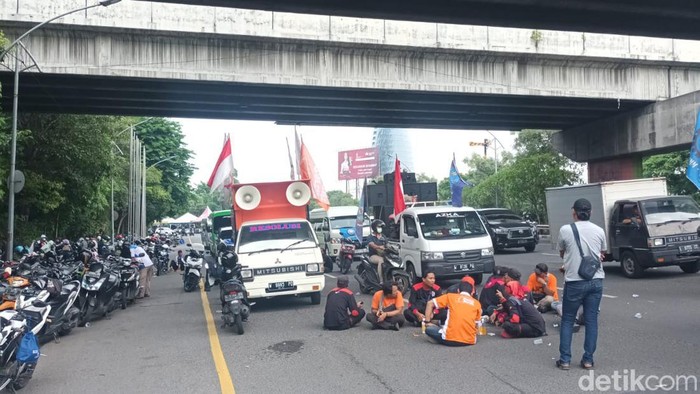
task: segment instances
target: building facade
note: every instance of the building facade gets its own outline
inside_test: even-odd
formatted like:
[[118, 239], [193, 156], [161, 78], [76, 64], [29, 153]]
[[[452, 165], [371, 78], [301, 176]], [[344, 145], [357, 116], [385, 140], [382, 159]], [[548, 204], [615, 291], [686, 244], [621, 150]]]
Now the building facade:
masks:
[[404, 129], [376, 128], [373, 133], [372, 146], [379, 148], [379, 169], [380, 175], [393, 172], [395, 164], [395, 157], [398, 156], [402, 166], [402, 171], [415, 172], [413, 157], [413, 152], [411, 144], [411, 137], [409, 131]]

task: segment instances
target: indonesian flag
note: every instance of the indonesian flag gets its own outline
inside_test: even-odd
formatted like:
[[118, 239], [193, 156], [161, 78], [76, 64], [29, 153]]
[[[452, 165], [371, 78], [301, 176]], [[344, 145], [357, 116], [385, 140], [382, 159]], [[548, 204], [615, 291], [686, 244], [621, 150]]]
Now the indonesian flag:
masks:
[[228, 134], [225, 139], [223, 147], [216, 164], [207, 184], [210, 190], [215, 190], [222, 186], [225, 182], [229, 182], [234, 170], [230, 140], [230, 136]]
[[400, 162], [397, 156], [395, 161], [394, 184], [394, 217], [395, 217], [404, 210], [406, 209], [406, 205], [404, 199], [403, 187], [400, 166]]
[[323, 209], [326, 210], [331, 206], [320, 176], [313, 160], [307, 148], [302, 141], [300, 144], [300, 161], [299, 168], [301, 179], [310, 179], [311, 192], [312, 196]]

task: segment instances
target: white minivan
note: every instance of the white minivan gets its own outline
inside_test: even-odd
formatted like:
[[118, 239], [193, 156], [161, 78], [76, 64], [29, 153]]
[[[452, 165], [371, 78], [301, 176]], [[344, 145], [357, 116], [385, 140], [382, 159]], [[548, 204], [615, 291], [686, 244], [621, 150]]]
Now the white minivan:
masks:
[[[338, 206], [330, 207], [327, 211], [321, 208], [312, 210], [309, 214], [309, 220], [312, 224], [319, 240], [320, 245], [326, 255], [330, 257], [337, 257], [340, 247], [340, 240], [342, 237], [354, 234], [358, 208], [357, 206]], [[362, 236], [366, 237], [370, 235], [370, 223], [369, 219], [366, 215], [363, 224], [363, 232]], [[351, 234], [347, 234], [349, 230]]]
[[438, 279], [455, 279], [468, 275], [472, 276], [477, 284], [483, 280], [483, 273], [492, 273], [494, 266], [494, 252], [491, 238], [476, 210], [468, 207], [455, 207], [447, 206], [410, 207], [405, 210], [399, 215], [399, 234], [400, 256], [412, 281], [421, 277], [423, 272], [433, 271]]

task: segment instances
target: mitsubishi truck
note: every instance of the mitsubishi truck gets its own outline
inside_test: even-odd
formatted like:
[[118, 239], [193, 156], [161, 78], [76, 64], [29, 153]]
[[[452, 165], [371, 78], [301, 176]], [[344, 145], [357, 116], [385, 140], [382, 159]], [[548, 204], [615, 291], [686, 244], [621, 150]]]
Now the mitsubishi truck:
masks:
[[432, 202], [416, 203], [399, 214], [398, 219], [398, 239], [392, 240], [399, 245], [399, 253], [412, 282], [416, 282], [423, 272], [433, 271], [438, 279], [457, 279], [468, 275], [472, 276], [478, 285], [482, 282], [484, 273], [492, 273], [494, 266], [494, 250], [491, 238], [481, 218], [474, 208], [458, 207]]
[[620, 262], [624, 275], [631, 278], [641, 277], [647, 268], [655, 267], [678, 266], [686, 273], [697, 273], [700, 269], [700, 241], [698, 237], [698, 229], [700, 225], [700, 208], [690, 196], [668, 196], [667, 186], [664, 178], [642, 179], [606, 182], [546, 189], [546, 202], [553, 248], [557, 247], [559, 229], [573, 221], [572, 205], [578, 198], [587, 198], [592, 204], [591, 221], [605, 230], [608, 248], [605, 252], [605, 261], [615, 261]]
[[319, 304], [325, 281], [322, 255], [316, 235], [307, 217], [307, 207], [311, 195], [307, 180], [301, 181], [247, 184], [237, 184], [233, 186], [234, 199], [233, 204], [234, 220], [237, 235], [235, 247], [249, 299], [283, 296], [309, 296], [312, 304]]

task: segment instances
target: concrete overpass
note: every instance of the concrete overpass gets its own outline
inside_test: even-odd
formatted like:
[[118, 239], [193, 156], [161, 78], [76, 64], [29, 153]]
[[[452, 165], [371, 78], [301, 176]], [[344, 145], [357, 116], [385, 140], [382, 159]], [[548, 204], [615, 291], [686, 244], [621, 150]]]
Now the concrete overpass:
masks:
[[[140, 2], [130, 2], [85, 15], [74, 15], [33, 34], [25, 43], [45, 72], [24, 72], [20, 86], [20, 111], [169, 116], [261, 120], [300, 124], [476, 129], [571, 129], [664, 100], [700, 90], [700, 51], [697, 43], [679, 40], [544, 31], [535, 36], [531, 30], [346, 18]], [[0, 4], [1, 27], [11, 38], [26, 30], [31, 24], [82, 4], [80, 0], [58, 5], [48, 0], [19, 0], [14, 4]], [[677, 148], [685, 139], [660, 138], [650, 151]], [[0, 78], [5, 89], [11, 89], [11, 73], [2, 72]], [[7, 93], [2, 100], [4, 109], [12, 107]], [[669, 128], [656, 133], [677, 133]], [[597, 156], [594, 160], [604, 160], [610, 156]]]
[[693, 39], [700, 39], [700, 31], [697, 27], [700, 16], [700, 3], [692, 0], [537, 0], [359, 0], [352, 1], [338, 0], [157, 0], [162, 2], [301, 13], [448, 23], [514, 27], [523, 28], [591, 32]]

